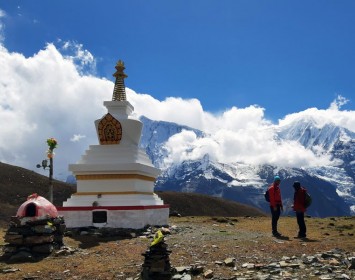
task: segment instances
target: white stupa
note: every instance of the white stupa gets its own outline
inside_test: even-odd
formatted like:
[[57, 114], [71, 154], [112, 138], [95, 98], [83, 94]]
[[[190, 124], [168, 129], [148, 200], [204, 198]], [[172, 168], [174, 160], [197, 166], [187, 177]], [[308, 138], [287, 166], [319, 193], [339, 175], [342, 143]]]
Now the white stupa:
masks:
[[118, 61], [116, 66], [117, 72], [113, 75], [116, 79], [113, 94], [112, 101], [105, 101], [104, 105], [108, 111], [102, 118], [95, 121], [96, 130], [98, 135], [99, 145], [90, 145], [89, 148], [77, 163], [69, 165], [69, 169], [75, 175], [77, 182], [77, 191], [68, 200], [63, 203], [63, 207], [58, 207], [59, 214], [64, 216], [67, 228], [92, 226], [101, 227], [124, 228], [142, 228], [148, 225], [164, 225], [168, 223], [169, 207], [154, 192], [154, 182], [160, 173], [159, 169], [155, 168], [145, 152], [139, 146], [143, 124], [131, 115], [134, 109], [126, 99], [124, 80], [127, 76], [124, 72], [125, 67], [123, 61]]

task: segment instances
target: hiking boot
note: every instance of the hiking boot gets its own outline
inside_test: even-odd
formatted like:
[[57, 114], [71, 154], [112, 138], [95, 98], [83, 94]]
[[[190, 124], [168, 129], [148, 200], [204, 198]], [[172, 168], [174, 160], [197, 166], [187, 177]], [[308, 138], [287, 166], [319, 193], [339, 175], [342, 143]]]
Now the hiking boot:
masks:
[[275, 237], [281, 237], [282, 235], [278, 232], [274, 232], [271, 234]]

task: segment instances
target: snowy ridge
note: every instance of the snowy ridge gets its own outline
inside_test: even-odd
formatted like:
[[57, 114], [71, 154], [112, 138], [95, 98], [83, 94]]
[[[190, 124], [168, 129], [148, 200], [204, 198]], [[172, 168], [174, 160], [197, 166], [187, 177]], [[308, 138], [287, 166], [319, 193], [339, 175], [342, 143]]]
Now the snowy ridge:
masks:
[[[276, 135], [280, 141], [294, 141], [299, 143], [307, 149], [312, 150], [315, 154], [320, 153], [331, 155], [333, 159], [339, 161], [339, 166], [328, 166], [301, 168], [287, 168], [282, 166], [260, 165], [251, 165], [240, 162], [224, 163], [213, 161], [208, 154], [197, 160], [187, 160], [177, 164], [166, 165], [165, 159], [169, 156], [165, 144], [169, 138], [185, 130], [194, 132], [197, 138], [207, 137], [204, 132], [185, 126], [173, 123], [151, 120], [144, 117], [140, 117], [144, 125], [140, 146], [145, 150], [155, 166], [161, 169], [162, 173], [158, 178], [156, 184], [156, 190], [169, 190], [185, 192], [197, 192], [225, 198], [254, 206], [268, 211], [268, 205], [264, 200], [263, 194], [276, 173], [282, 177], [282, 190], [285, 209], [285, 214], [293, 213], [291, 207], [293, 194], [292, 183], [296, 180], [302, 181], [313, 196], [314, 201], [307, 213], [314, 216], [334, 216], [355, 215], [355, 134], [347, 129], [330, 124], [319, 126], [311, 119], [300, 120], [290, 125], [277, 128]], [[72, 183], [73, 178], [68, 179]]]
[[[308, 168], [287, 168], [280, 166], [261, 165], [255, 166], [239, 162], [226, 164], [212, 161], [208, 154], [197, 160], [190, 160], [168, 166], [165, 165], [164, 160], [168, 155], [164, 145], [170, 137], [184, 130], [193, 131], [197, 137], [205, 137], [204, 132], [188, 127], [173, 123], [154, 121], [141, 117], [144, 127], [140, 146], [146, 150], [154, 165], [162, 169], [162, 173], [156, 183], [156, 190], [170, 190], [186, 192], [197, 192], [222, 197], [244, 203], [250, 204], [268, 211], [268, 206], [263, 197], [263, 193], [275, 174], [282, 176], [284, 185], [283, 196], [286, 204], [291, 204], [293, 192], [291, 187], [294, 180], [299, 180], [305, 183], [312, 192], [315, 200], [308, 212], [312, 215], [319, 216], [328, 216], [355, 215], [355, 168], [354, 164], [355, 146], [355, 133], [330, 123], [319, 127], [312, 119], [300, 120], [290, 125], [277, 128], [276, 135], [280, 141], [295, 141], [316, 153], [327, 153], [340, 162], [339, 166], [327, 166]], [[286, 209], [285, 213], [291, 213], [293, 209]], [[327, 210], [323, 208], [327, 204]]]
[[281, 127], [278, 132], [279, 139], [296, 141], [308, 149], [314, 150], [314, 147], [320, 146], [326, 153], [332, 151], [334, 145], [339, 141], [345, 142], [350, 141], [355, 138], [355, 134], [344, 128], [338, 127], [333, 124], [327, 124], [322, 127], [317, 126], [314, 121], [310, 119], [309, 121], [303, 120], [292, 124], [288, 126]]

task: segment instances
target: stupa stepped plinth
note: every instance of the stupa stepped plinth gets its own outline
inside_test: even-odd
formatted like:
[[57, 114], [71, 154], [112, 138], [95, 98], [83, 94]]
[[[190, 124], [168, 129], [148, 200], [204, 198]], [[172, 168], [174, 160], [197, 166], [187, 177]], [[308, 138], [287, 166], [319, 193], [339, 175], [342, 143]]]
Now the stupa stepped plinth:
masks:
[[104, 105], [107, 109], [107, 113], [95, 122], [99, 145], [90, 145], [77, 163], [69, 165], [69, 170], [75, 175], [77, 183], [77, 191], [57, 210], [65, 217], [66, 227], [84, 227], [89, 226], [121, 228], [142, 228], [147, 225], [164, 225], [168, 224], [169, 208], [154, 192], [154, 182], [160, 173], [159, 169], [155, 168], [146, 153], [139, 146], [143, 124], [132, 116], [134, 108], [126, 99], [124, 80], [127, 76], [124, 72], [124, 63], [120, 60], [116, 66], [117, 71], [114, 75], [116, 79], [112, 97], [112, 101], [105, 101]]

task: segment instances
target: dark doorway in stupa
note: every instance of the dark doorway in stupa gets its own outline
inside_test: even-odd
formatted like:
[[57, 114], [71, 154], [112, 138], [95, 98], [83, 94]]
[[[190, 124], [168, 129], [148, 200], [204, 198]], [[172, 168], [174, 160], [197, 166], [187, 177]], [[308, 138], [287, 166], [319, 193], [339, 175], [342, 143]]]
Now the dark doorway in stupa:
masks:
[[93, 212], [92, 213], [93, 222], [94, 224], [107, 223], [107, 211], [95, 211]]
[[27, 205], [25, 212], [25, 216], [28, 217], [35, 217], [37, 213], [37, 207], [35, 203], [31, 203]]

